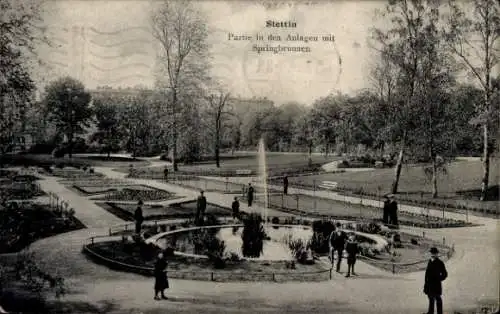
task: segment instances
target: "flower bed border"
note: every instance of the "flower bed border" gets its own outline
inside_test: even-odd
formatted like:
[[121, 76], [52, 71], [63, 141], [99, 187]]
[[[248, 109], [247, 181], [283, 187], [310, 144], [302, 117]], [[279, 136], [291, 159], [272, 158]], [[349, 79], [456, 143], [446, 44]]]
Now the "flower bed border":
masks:
[[[279, 282], [302, 281], [308, 281], [313, 282], [319, 280], [307, 280], [307, 275], [316, 275], [320, 274], [326, 278], [320, 281], [332, 280], [332, 268], [323, 271], [290, 273], [278, 272], [256, 272], [241, 274], [236, 274], [229, 271], [191, 272], [174, 271], [169, 273], [170, 278], [206, 281], [226, 282], [239, 281], [268, 281]], [[95, 262], [120, 271], [130, 272], [148, 276], [153, 276], [153, 268], [123, 263], [103, 256], [93, 251], [89, 245], [94, 244], [96, 239], [121, 239], [123, 235], [117, 235], [121, 232], [128, 231], [128, 226], [134, 223], [125, 223], [109, 228], [109, 235], [95, 236], [87, 239], [82, 248], [82, 252]], [[369, 260], [374, 263], [391, 265], [393, 275], [397, 273], [397, 268], [402, 269], [413, 265], [427, 263], [428, 259], [403, 263], [389, 262], [372, 259], [366, 256], [360, 255], [361, 259]], [[290, 217], [281, 217], [292, 226], [300, 226], [311, 227], [311, 225], [302, 223], [306, 221], [312, 222], [314, 219], [306, 218], [290, 220]], [[179, 225], [186, 220], [181, 219], [174, 221], [168, 219], [161, 221], [152, 221], [146, 225]], [[448, 260], [455, 254], [455, 244], [449, 245], [442, 244], [448, 248], [447, 253], [443, 253], [439, 256], [446, 256]], [[180, 232], [187, 228], [172, 230], [172, 232]], [[114, 228], [120, 228], [120, 230], [113, 231]], [[225, 220], [226, 224], [232, 218]], [[383, 271], [387, 271], [387, 269], [379, 268]], [[225, 225], [223, 225], [211, 227], [220, 227]], [[285, 280], [280, 280], [283, 276]], [[294, 225], [293, 222], [299, 222]], [[426, 237], [424, 231], [423, 237]]]
[[[255, 272], [235, 273], [230, 271], [218, 270], [204, 272], [194, 271], [169, 271], [168, 274], [170, 278], [204, 281], [229, 282], [240, 281], [268, 281], [279, 282], [302, 281], [307, 281], [314, 282], [332, 280], [332, 268], [323, 270], [310, 272], [298, 272], [294, 273], [276, 272]], [[96, 252], [91, 248], [96, 238], [109, 238], [107, 235], [100, 237], [92, 237], [88, 239], [91, 243], [85, 243], [82, 248], [82, 252], [92, 260], [97, 263], [102, 264], [110, 268], [122, 271], [135, 273], [149, 277], [153, 276], [154, 268], [123, 263], [101, 255]], [[319, 274], [320, 278], [314, 278], [314, 280], [308, 280], [308, 276], [318, 276]], [[111, 241], [103, 241], [106, 242], [113, 242]]]

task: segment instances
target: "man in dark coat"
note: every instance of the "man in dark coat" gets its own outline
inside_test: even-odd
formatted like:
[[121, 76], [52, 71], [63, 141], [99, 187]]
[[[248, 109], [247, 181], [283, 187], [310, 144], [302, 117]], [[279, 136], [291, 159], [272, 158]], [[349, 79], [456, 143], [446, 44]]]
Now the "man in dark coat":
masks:
[[340, 269], [342, 258], [343, 253], [345, 246], [345, 244], [347, 237], [346, 233], [340, 229], [342, 224], [338, 223], [337, 223], [336, 227], [336, 231], [332, 232], [330, 236], [331, 256], [332, 264], [334, 260], [334, 253], [337, 252], [337, 258], [336, 271], [340, 273]]
[[205, 212], [207, 204], [206, 198], [204, 195], [204, 191], [200, 191], [200, 195], [197, 200], [197, 213], [196, 218], [197, 222], [199, 222], [203, 219]]
[[165, 258], [163, 253], [159, 253], [157, 261], [155, 263], [154, 269], [155, 283], [154, 287], [155, 293], [154, 300], [160, 300], [159, 293], [161, 293], [161, 299], [167, 299], [164, 293], [164, 290], [169, 288], [169, 283], [166, 271], [167, 266], [167, 262]]
[[232, 207], [233, 219], [235, 219], [239, 217], [239, 211], [240, 205], [237, 197], [234, 197], [234, 202], [233, 200]]
[[348, 268], [348, 273], [347, 271], [346, 277], [350, 277], [351, 273], [355, 276], [354, 267], [356, 261], [357, 255], [359, 252], [359, 247], [354, 234], [352, 234], [346, 243], [347, 260]]
[[283, 182], [284, 194], [287, 195], [288, 191], [288, 186], [289, 182], [288, 181], [288, 177], [286, 176], [284, 176]]
[[248, 207], [251, 207], [254, 197], [254, 189], [250, 182], [249, 184], [247, 193]]
[[389, 212], [389, 224], [395, 227], [399, 226], [398, 225], [398, 205], [394, 197], [394, 195], [390, 195]]
[[429, 261], [426, 269], [425, 276], [424, 293], [428, 296], [429, 302], [428, 310], [427, 314], [434, 314], [434, 304], [436, 304], [437, 310], [437, 314], [443, 314], [442, 303], [442, 282], [447, 278], [448, 274], [444, 263], [440, 260], [438, 256], [439, 252], [437, 248], [434, 247], [430, 249], [431, 257]]
[[137, 234], [140, 234], [141, 230], [142, 224], [144, 220], [142, 208], [143, 203], [142, 200], [139, 200], [138, 205], [134, 213], [134, 217], [136, 225], [135, 226], [135, 230]]
[[384, 195], [383, 213], [383, 222], [384, 224], [388, 224], [389, 222], [389, 217], [391, 200], [390, 200], [388, 195], [386, 195], [385, 197]]

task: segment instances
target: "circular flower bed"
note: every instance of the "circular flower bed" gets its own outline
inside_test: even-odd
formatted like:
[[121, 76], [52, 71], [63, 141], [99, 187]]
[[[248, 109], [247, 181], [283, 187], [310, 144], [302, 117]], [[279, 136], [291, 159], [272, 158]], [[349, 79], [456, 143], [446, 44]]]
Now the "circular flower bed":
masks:
[[[196, 227], [198, 238], [197, 254], [192, 254], [179, 252], [168, 257], [169, 265], [169, 276], [175, 278], [187, 278], [197, 280], [232, 281], [248, 281], [263, 280], [286, 281], [294, 280], [307, 281], [329, 280], [330, 276], [330, 267], [322, 263], [303, 264], [297, 263], [290, 259], [284, 260], [259, 260], [243, 258], [234, 252], [226, 251], [226, 244], [215, 236], [209, 229], [228, 228], [233, 226], [212, 226], [210, 227]], [[117, 240], [91, 243], [85, 246], [84, 251], [95, 259], [108, 265], [123, 270], [151, 274], [155, 256], [163, 249], [150, 240], [145, 241], [142, 237], [134, 236], [124, 236]], [[179, 239], [179, 235], [193, 229], [188, 227], [184, 223], [184, 229], [177, 229], [177, 225], [172, 231], [157, 235], [161, 238], [167, 236], [169, 241]]]

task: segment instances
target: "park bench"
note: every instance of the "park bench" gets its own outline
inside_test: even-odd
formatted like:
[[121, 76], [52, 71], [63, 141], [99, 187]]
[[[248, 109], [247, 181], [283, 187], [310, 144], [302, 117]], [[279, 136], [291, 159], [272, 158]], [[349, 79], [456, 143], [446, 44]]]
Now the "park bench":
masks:
[[248, 169], [239, 169], [237, 170], [236, 171], [236, 175], [248, 175], [252, 174], [252, 170]]
[[333, 181], [322, 181], [322, 182], [319, 186], [319, 188], [330, 190], [334, 190], [337, 189], [338, 185], [338, 183]]

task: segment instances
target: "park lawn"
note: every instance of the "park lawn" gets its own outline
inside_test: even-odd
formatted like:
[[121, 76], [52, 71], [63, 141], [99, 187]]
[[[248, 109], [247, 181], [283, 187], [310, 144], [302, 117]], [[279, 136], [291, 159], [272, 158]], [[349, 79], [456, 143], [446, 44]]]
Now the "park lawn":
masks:
[[[214, 173], [221, 172], [234, 172], [238, 170], [250, 170], [254, 173], [258, 173], [259, 165], [258, 157], [256, 154], [253, 156], [244, 155], [239, 158], [234, 158], [225, 160], [221, 160], [220, 168], [217, 168], [214, 161], [191, 164], [179, 164], [179, 171], [188, 173], [191, 172], [195, 173], [200, 172]], [[303, 154], [299, 153], [295, 154], [279, 153], [273, 153], [266, 155], [267, 168], [270, 172], [282, 170], [295, 170], [308, 169], [308, 162], [309, 164], [308, 154]], [[341, 157], [330, 157], [326, 158], [322, 155], [312, 155], [312, 164], [321, 165], [338, 159]], [[149, 174], [155, 176], [163, 176], [164, 167], [159, 167], [143, 168], [137, 167], [136, 169], [140, 171], [145, 170]]]
[[[381, 221], [383, 214], [383, 209], [374, 207], [355, 204], [350, 204], [325, 198], [321, 198], [304, 195], [273, 195], [271, 194], [269, 198], [269, 206], [274, 209], [292, 213], [299, 215], [322, 217], [332, 217], [338, 219], [355, 219], [372, 220]], [[441, 222], [444, 227], [457, 226], [465, 226], [466, 222], [449, 219], [443, 219], [440, 217], [428, 217], [424, 214], [420, 215], [412, 214], [403, 211], [399, 211], [398, 218], [401, 225], [420, 226], [430, 227], [433, 224], [437, 226]], [[256, 203], [261, 203], [263, 199], [257, 199]]]
[[[390, 192], [391, 185], [394, 177], [394, 169], [375, 169], [370, 171], [333, 173], [289, 178], [290, 185], [296, 184], [310, 186], [319, 185], [323, 181], [332, 181], [337, 182], [339, 187], [344, 187], [351, 190], [357, 190], [362, 189], [374, 193], [380, 192], [382, 194]], [[482, 163], [479, 161], [457, 161], [448, 165], [447, 174], [441, 175], [438, 179], [438, 192], [443, 196], [450, 196], [458, 192], [463, 191], [476, 190], [480, 188], [482, 175]], [[399, 193], [429, 193], [433, 190], [431, 184], [424, 173], [422, 166], [403, 166], [399, 184]], [[492, 158], [491, 162], [490, 177], [490, 186], [497, 185], [499, 181], [499, 160]]]
[[[300, 154], [272, 153], [266, 155], [266, 163], [268, 168], [283, 168], [304, 167], [308, 165], [309, 158], [307, 154]], [[221, 169], [247, 169], [258, 170], [259, 162], [257, 153], [255, 156], [242, 156], [241, 158], [237, 158], [221, 161]], [[337, 159], [334, 157], [330, 157], [326, 158], [321, 155], [312, 155], [312, 164], [322, 164], [330, 162]], [[194, 165], [187, 165], [182, 167], [191, 168], [204, 168], [206, 169], [211, 168], [216, 169], [215, 162], [213, 162]]]

